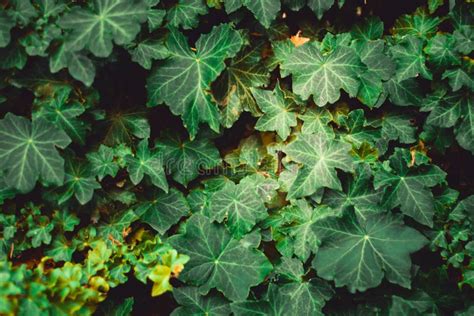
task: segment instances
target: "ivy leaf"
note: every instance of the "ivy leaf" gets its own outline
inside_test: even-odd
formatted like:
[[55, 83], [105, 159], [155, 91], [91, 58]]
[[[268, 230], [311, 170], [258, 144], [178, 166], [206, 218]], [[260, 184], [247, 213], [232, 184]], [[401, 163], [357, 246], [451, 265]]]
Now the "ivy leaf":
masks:
[[146, 14], [147, 6], [142, 2], [132, 2], [124, 0], [98, 0], [89, 8], [73, 7], [69, 12], [60, 19], [59, 23], [61, 27], [70, 31], [66, 38], [66, 50], [73, 52], [78, 51], [87, 47], [96, 57], [107, 57], [111, 54], [113, 47], [112, 41], [119, 45], [130, 44], [140, 30], [140, 23], [146, 21]]
[[297, 122], [296, 117], [296, 113], [292, 111], [296, 105], [293, 98], [282, 90], [278, 83], [273, 91], [269, 91], [260, 89], [251, 89], [253, 95], [258, 105], [264, 114], [258, 120], [254, 128], [260, 131], [276, 131], [282, 140], [286, 140], [291, 131], [291, 127], [296, 126]]
[[110, 175], [111, 177], [115, 177], [119, 169], [119, 165], [114, 161], [114, 149], [101, 144], [97, 152], [91, 152], [86, 155], [89, 162], [90, 162], [92, 174], [97, 175], [100, 182], [105, 176]]
[[100, 189], [101, 187], [91, 172], [89, 165], [75, 160], [71, 158], [66, 160], [66, 173], [64, 185], [65, 191], [61, 194], [57, 204], [62, 204], [67, 201], [74, 195], [81, 205], [85, 204], [91, 200], [95, 189]]
[[372, 173], [370, 167], [366, 165], [359, 165], [356, 170], [356, 173], [345, 181], [343, 187], [343, 191], [329, 190], [325, 191], [323, 201], [323, 203], [338, 211], [341, 215], [346, 210], [352, 207], [358, 216], [365, 219], [365, 216], [378, 212], [381, 210], [379, 203], [381, 199], [381, 192], [373, 189], [372, 182]]
[[132, 60], [140, 64], [144, 69], [150, 70], [152, 66], [152, 60], [160, 60], [169, 57], [169, 52], [164, 43], [163, 40], [146, 39], [146, 40], [139, 42], [136, 47], [129, 51], [132, 57]]
[[67, 54], [68, 66], [68, 70], [70, 74], [73, 78], [82, 82], [87, 86], [91, 86], [94, 80], [95, 74], [95, 67], [91, 60], [83, 54], [79, 53], [71, 53]]
[[409, 168], [408, 165], [411, 160], [411, 156], [408, 150], [404, 150], [397, 148], [395, 152], [390, 158], [390, 164], [391, 170], [389, 171], [382, 169], [375, 173], [374, 186], [377, 189], [384, 187], [383, 205], [391, 209], [399, 205], [403, 213], [413, 218], [417, 221], [432, 228], [433, 224], [434, 204], [433, 196], [429, 188], [443, 182], [447, 174], [439, 168], [435, 166], [422, 167], [415, 171], [413, 167]]
[[185, 231], [168, 239], [171, 244], [181, 253], [189, 255], [191, 258], [186, 267], [180, 275], [181, 279], [191, 285], [199, 286], [199, 293], [205, 294], [215, 287], [231, 300], [245, 300], [249, 293], [250, 287], [261, 283], [271, 270], [272, 266], [265, 256], [258, 250], [245, 246], [237, 240], [232, 238], [224, 226], [218, 224], [210, 223], [209, 219], [200, 214], [196, 214], [186, 221]]
[[168, 134], [161, 140], [156, 143], [156, 147], [163, 155], [163, 162], [167, 169], [167, 170], [172, 176], [174, 180], [186, 186], [191, 181], [198, 177], [200, 170], [204, 170], [213, 168], [217, 166], [221, 163], [221, 160], [219, 152], [208, 138], [201, 136], [192, 141], [188, 140], [183, 140], [176, 134]]
[[319, 188], [325, 187], [340, 190], [341, 184], [336, 174], [335, 167], [344, 171], [352, 171], [352, 159], [349, 153], [351, 146], [341, 141], [329, 138], [326, 134], [312, 134], [308, 135], [300, 134], [295, 141], [291, 142], [283, 151], [294, 161], [302, 164], [303, 166], [298, 172], [297, 176], [290, 188], [288, 195], [288, 199], [311, 195]]
[[333, 119], [332, 115], [327, 109], [317, 108], [309, 108], [303, 115], [299, 115], [299, 119], [303, 121], [302, 129], [301, 130], [302, 134], [317, 134], [322, 133], [327, 135], [327, 138], [333, 138], [335, 134], [333, 129], [328, 125]]
[[469, 70], [467, 73], [463, 68], [459, 68], [451, 70], [447, 70], [442, 74], [442, 79], [446, 79], [447, 78], [451, 87], [453, 92], [455, 92], [462, 88], [464, 86], [470, 90], [474, 90], [474, 79], [472, 79], [472, 75]]
[[71, 86], [53, 86], [53, 91], [51, 96], [49, 96], [35, 100], [35, 104], [36, 108], [33, 113], [33, 120], [41, 117], [51, 122], [60, 129], [64, 130], [72, 140], [77, 142], [83, 146], [85, 142], [86, 125], [77, 117], [84, 113], [85, 109], [83, 105], [76, 101], [69, 102], [69, 98], [72, 90]]
[[243, 5], [251, 11], [256, 18], [264, 27], [268, 29], [280, 10], [280, 1], [264, 0], [224, 0], [226, 12], [229, 14], [237, 10]]
[[185, 126], [189, 132], [192, 139], [197, 135], [199, 122], [207, 122], [214, 131], [219, 131], [219, 117], [216, 105], [208, 92], [211, 84], [225, 68], [224, 60], [236, 55], [242, 44], [242, 39], [239, 33], [228, 24], [222, 24], [213, 28], [209, 34], [202, 35], [196, 43], [196, 53], [189, 49], [186, 38], [180, 32], [173, 28], [170, 29], [167, 44], [171, 57], [166, 60], [164, 64], [154, 69], [147, 81], [148, 105], [155, 105], [164, 101], [175, 115], [181, 115]]
[[161, 192], [152, 195], [152, 199], [139, 203], [134, 212], [140, 217], [142, 221], [148, 224], [161, 234], [163, 235], [170, 227], [178, 222], [180, 218], [186, 215], [190, 212], [190, 208], [185, 198], [181, 192], [175, 189], [171, 189], [167, 194]]
[[177, 4], [167, 11], [167, 17], [170, 25], [177, 28], [181, 26], [185, 29], [190, 29], [194, 28], [198, 25], [199, 19], [199, 15], [203, 15], [208, 12], [207, 7], [203, 0], [180, 0]]
[[449, 34], [438, 34], [431, 38], [425, 48], [425, 52], [429, 57], [429, 61], [437, 67], [444, 67], [456, 65], [460, 65], [460, 59], [458, 55], [454, 49], [455, 45], [455, 40], [453, 36]]
[[123, 143], [129, 144], [133, 142], [134, 137], [141, 139], [145, 139], [150, 137], [150, 126], [146, 117], [143, 113], [119, 113], [111, 115], [108, 121], [110, 124], [106, 135], [104, 141], [105, 144], [110, 146], [117, 145]]
[[324, 13], [328, 10], [333, 6], [335, 1], [333, 0], [308, 0], [308, 5], [313, 11], [316, 15], [318, 19], [321, 19]]
[[344, 89], [351, 97], [356, 96], [359, 89], [358, 73], [362, 71], [363, 67], [356, 53], [353, 49], [346, 46], [339, 46], [331, 53], [324, 55], [320, 52], [315, 42], [310, 42], [294, 49], [292, 54], [281, 65], [282, 70], [290, 72], [293, 76], [293, 91], [298, 95], [305, 100], [311, 95], [318, 106], [323, 106], [327, 104], [336, 102], [340, 97], [340, 89]]
[[428, 38], [435, 34], [437, 30], [437, 28], [441, 21], [438, 17], [433, 17], [429, 15], [424, 8], [420, 7], [412, 14], [404, 15], [395, 21], [394, 27], [392, 31], [395, 35], [402, 37], [406, 35], [410, 35], [417, 36], [421, 38]]
[[163, 167], [163, 160], [160, 154], [154, 150], [150, 150], [148, 147], [148, 139], [144, 139], [138, 144], [135, 156], [126, 156], [125, 159], [128, 165], [127, 170], [129, 172], [130, 178], [133, 184], [136, 185], [141, 182], [145, 174], [149, 176], [153, 185], [161, 189], [166, 192], [168, 192], [168, 185]]
[[134, 221], [138, 220], [138, 217], [133, 210], [128, 210], [116, 213], [112, 216], [107, 218], [106, 222], [101, 223], [97, 228], [100, 236], [105, 240], [110, 241], [112, 236], [115, 241], [122, 242], [124, 241], [124, 231], [126, 231]]
[[181, 306], [177, 308], [172, 312], [171, 316], [203, 315], [227, 316], [231, 313], [229, 303], [221, 294], [211, 294], [207, 296], [203, 296], [199, 293], [199, 289], [196, 287], [181, 287], [173, 290], [173, 295], [175, 299]]
[[410, 284], [411, 268], [410, 254], [422, 248], [428, 241], [414, 229], [404, 226], [400, 217], [389, 214], [377, 214], [370, 216], [365, 220], [358, 218], [352, 213], [348, 212], [341, 218], [330, 218], [314, 223], [315, 232], [322, 241], [318, 254], [313, 261], [313, 265], [320, 277], [329, 280], [334, 280], [337, 287], [347, 286], [350, 292], [361, 291], [378, 286], [381, 282], [384, 276], [391, 282], [409, 288]]
[[213, 194], [210, 203], [209, 210], [211, 219], [220, 222], [226, 220], [226, 224], [232, 234], [236, 238], [240, 238], [252, 230], [257, 221], [264, 219], [267, 215], [265, 206], [261, 198], [256, 192], [255, 185], [250, 185], [246, 183], [237, 185], [229, 180], [221, 189]]
[[462, 118], [461, 122], [457, 127], [455, 131], [456, 139], [461, 146], [466, 149], [474, 153], [474, 103], [472, 99], [468, 96], [462, 108]]
[[8, 186], [16, 189], [23, 193], [29, 192], [34, 188], [36, 181], [40, 178], [44, 184], [52, 184], [61, 185], [64, 180], [64, 161], [59, 154], [55, 147], [64, 148], [68, 146], [71, 141], [65, 132], [59, 130], [44, 119], [37, 119], [30, 123], [26, 118], [7, 113], [4, 118], [0, 122], [0, 170], [5, 172], [5, 181]]
[[331, 296], [332, 292], [328, 289], [327, 285], [312, 279], [310, 282], [292, 283], [281, 285], [277, 285], [272, 282], [269, 286], [265, 299], [258, 301], [248, 301], [231, 303], [231, 309], [236, 316], [257, 315], [291, 315], [294, 313], [298, 315], [316, 315], [320, 316], [324, 315], [321, 310], [325, 303]]
[[405, 115], [393, 113], [389, 113], [382, 118], [382, 134], [386, 139], [393, 140], [398, 140], [402, 143], [407, 144], [414, 143], [416, 140], [415, 135], [416, 129], [410, 121], [410, 118]]
[[267, 84], [270, 76], [266, 68], [261, 59], [261, 54], [264, 47], [264, 42], [253, 43], [239, 53], [230, 61], [228, 66], [216, 82], [215, 89], [216, 93], [225, 93], [220, 102], [223, 106], [222, 113], [222, 123], [226, 128], [230, 128], [240, 115], [243, 110], [249, 111], [254, 115], [260, 114], [253, 96], [251, 92], [251, 88], [261, 87]]
[[425, 57], [423, 53], [423, 41], [415, 36], [407, 35], [396, 45], [390, 48], [391, 53], [396, 62], [397, 67], [396, 70], [396, 77], [398, 82], [418, 76], [420, 74], [427, 79], [432, 80], [432, 75], [425, 65]]
[[421, 105], [421, 103], [423, 96], [420, 88], [416, 80], [412, 79], [409, 79], [399, 82], [394, 78], [393, 78], [386, 82], [385, 87], [389, 94], [389, 98], [391, 102], [397, 105], [401, 106], [405, 106], [412, 105], [417, 106]]
[[[460, 117], [462, 111], [469, 102], [469, 100], [461, 93], [457, 93], [445, 95], [445, 91], [442, 97], [434, 101], [433, 104], [424, 107], [422, 110], [431, 110], [431, 112], [428, 116], [426, 122], [433, 125], [446, 128], [454, 126]], [[426, 100], [425, 103], [430, 100]]]
[[374, 16], [366, 18], [362, 23], [357, 23], [351, 31], [351, 35], [353, 39], [357, 41], [366, 42], [379, 39], [382, 37], [384, 30], [384, 24], [379, 17]]
[[10, 33], [11, 29], [15, 26], [15, 22], [9, 17], [5, 11], [1, 11], [0, 14], [0, 47], [6, 47], [9, 43], [11, 38]]

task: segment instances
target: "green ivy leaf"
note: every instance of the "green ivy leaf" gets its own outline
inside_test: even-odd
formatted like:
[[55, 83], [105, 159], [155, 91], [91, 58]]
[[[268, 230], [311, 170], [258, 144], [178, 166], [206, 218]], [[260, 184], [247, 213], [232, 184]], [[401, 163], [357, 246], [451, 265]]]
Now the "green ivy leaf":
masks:
[[196, 214], [186, 221], [185, 231], [168, 239], [172, 246], [182, 253], [189, 255], [191, 258], [184, 271], [180, 274], [180, 278], [191, 285], [199, 286], [199, 293], [205, 294], [215, 287], [231, 300], [243, 300], [247, 298], [251, 286], [259, 285], [272, 269], [272, 265], [260, 251], [244, 245], [229, 234], [224, 226], [217, 224], [210, 223], [209, 218]]
[[349, 153], [351, 146], [341, 141], [329, 138], [324, 134], [312, 134], [308, 135], [300, 134], [297, 139], [284, 148], [284, 152], [294, 161], [303, 164], [303, 168], [299, 170], [296, 178], [289, 190], [288, 198], [294, 198], [301, 197], [313, 194], [319, 188], [325, 187], [340, 190], [341, 185], [336, 173], [335, 168], [347, 171], [352, 171], [352, 159]]
[[296, 115], [293, 111], [297, 105], [294, 98], [290, 94], [283, 91], [278, 84], [273, 91], [269, 91], [260, 89], [251, 89], [252, 93], [255, 98], [258, 105], [264, 114], [258, 120], [255, 126], [255, 129], [261, 131], [276, 131], [282, 140], [286, 140], [291, 131], [291, 128], [297, 125]]
[[155, 105], [164, 101], [175, 115], [181, 115], [185, 126], [189, 132], [192, 139], [197, 135], [199, 122], [207, 122], [214, 131], [219, 131], [219, 117], [216, 105], [208, 92], [211, 84], [225, 68], [224, 60], [234, 56], [239, 51], [242, 44], [242, 39], [239, 33], [228, 24], [222, 24], [213, 28], [209, 34], [202, 35], [196, 43], [196, 53], [189, 48], [185, 37], [174, 28], [170, 29], [167, 44], [171, 57], [166, 60], [164, 64], [154, 69], [147, 81], [148, 98], [148, 105]]
[[148, 139], [144, 139], [138, 144], [136, 152], [134, 156], [129, 155], [125, 157], [128, 166], [127, 169], [131, 180], [134, 185], [140, 184], [145, 174], [150, 177], [152, 184], [166, 192], [168, 192], [168, 184], [163, 166], [163, 159], [160, 153], [155, 150], [150, 150], [148, 146]]
[[172, 176], [174, 180], [186, 186], [191, 181], [198, 177], [200, 170], [204, 170], [213, 168], [219, 165], [221, 162], [219, 151], [215, 147], [210, 140], [204, 137], [203, 135], [192, 141], [188, 140], [183, 140], [177, 135], [168, 134], [161, 140], [156, 143], [156, 147], [163, 155], [163, 162], [167, 170]]
[[0, 122], [0, 170], [5, 171], [5, 181], [8, 186], [16, 189], [24, 193], [31, 191], [39, 177], [44, 184], [54, 184], [61, 185], [64, 180], [64, 161], [59, 154], [55, 147], [64, 148], [68, 146], [71, 141], [65, 132], [59, 130], [44, 119], [33, 120], [32, 123], [24, 117], [20, 117], [8, 112]]
[[81, 205], [84, 205], [92, 199], [95, 189], [99, 189], [101, 188], [100, 184], [96, 181], [94, 176], [91, 171], [89, 165], [83, 163], [70, 158], [66, 160], [66, 174], [64, 183], [65, 191], [60, 196], [57, 204], [62, 204], [69, 200], [74, 195]]
[[124, 0], [98, 0], [89, 8], [73, 7], [69, 12], [60, 19], [59, 23], [62, 28], [70, 31], [66, 37], [66, 49], [72, 52], [79, 51], [85, 48], [89, 49], [96, 57], [107, 57], [111, 54], [113, 47], [113, 41], [119, 45], [123, 45], [131, 43], [140, 30], [140, 23], [144, 22], [147, 18], [146, 11], [147, 8], [144, 2], [132, 2]]
[[425, 65], [425, 56], [423, 53], [423, 41], [420, 39], [412, 35], [407, 35], [396, 45], [391, 47], [390, 51], [396, 63], [396, 77], [399, 82], [418, 76], [420, 74], [427, 79], [432, 80], [432, 75]]
[[226, 12], [230, 14], [238, 9], [243, 5], [244, 6], [251, 11], [256, 18], [264, 27], [268, 29], [275, 18], [277, 14], [280, 10], [280, 1], [264, 0], [224, 0]]
[[384, 187], [383, 205], [389, 207], [390, 209], [400, 205], [402, 212], [423, 224], [432, 227], [433, 225], [434, 203], [433, 196], [429, 188], [443, 182], [445, 178], [446, 173], [436, 166], [423, 166], [419, 168], [409, 167], [411, 160], [411, 156], [409, 151], [398, 148], [390, 158], [390, 171], [382, 169], [375, 174], [374, 183], [375, 189]]
[[392, 32], [398, 36], [402, 37], [406, 35], [410, 35], [417, 36], [421, 38], [428, 38], [435, 34], [438, 26], [442, 21], [437, 17], [431, 17], [428, 13], [424, 8], [420, 7], [412, 15], [408, 14], [401, 17], [396, 21]]
[[181, 26], [185, 29], [190, 29], [194, 28], [198, 25], [199, 19], [199, 15], [203, 15], [208, 12], [207, 7], [203, 0], [178, 0], [180, 1], [167, 12], [167, 19], [170, 25], [177, 28]]
[[109, 175], [112, 177], [116, 176], [119, 169], [119, 165], [114, 161], [114, 149], [101, 144], [97, 152], [91, 152], [86, 155], [89, 162], [90, 162], [92, 174], [96, 175], [100, 182], [105, 176]]
[[0, 14], [0, 47], [6, 47], [9, 43], [11, 38], [10, 33], [11, 29], [15, 26], [15, 22], [9, 17], [5, 11], [1, 11]]
[[327, 104], [336, 102], [340, 97], [340, 89], [344, 89], [351, 97], [356, 96], [359, 89], [358, 73], [362, 71], [363, 67], [355, 51], [351, 48], [344, 46], [338, 46], [332, 53], [323, 55], [314, 41], [294, 49], [292, 54], [280, 65], [282, 69], [291, 73], [293, 77], [293, 91], [298, 95], [305, 100], [312, 94], [317, 106], [323, 106]]
[[211, 294], [207, 296], [202, 296], [200, 293], [199, 288], [195, 287], [181, 287], [173, 290], [173, 295], [175, 299], [181, 306], [177, 308], [172, 312], [171, 316], [203, 315], [207, 315], [226, 316], [230, 314], [230, 309], [229, 302], [219, 294]]
[[229, 230], [235, 238], [240, 238], [252, 230], [252, 229], [258, 221], [263, 219], [268, 215], [264, 203], [260, 197], [256, 192], [256, 186], [248, 183], [238, 184], [228, 181], [221, 189], [213, 193], [209, 205], [210, 218], [219, 222], [225, 221]]
[[423, 247], [428, 242], [419, 232], [404, 225], [400, 217], [388, 214], [378, 214], [368, 217], [364, 220], [357, 218], [350, 211], [341, 218], [330, 218], [317, 222], [314, 226], [315, 232], [322, 240], [320, 248], [312, 264], [320, 277], [329, 280], [334, 280], [337, 287], [347, 286], [350, 292], [361, 291], [378, 286], [381, 282], [384, 276], [391, 282], [409, 288], [410, 280], [411, 261], [409, 255]]
[[140, 217], [142, 221], [148, 224], [161, 234], [163, 235], [170, 227], [178, 222], [180, 218], [189, 214], [190, 208], [185, 198], [182, 193], [175, 189], [171, 189], [167, 194], [161, 192], [152, 195], [152, 199], [139, 203], [134, 212]]

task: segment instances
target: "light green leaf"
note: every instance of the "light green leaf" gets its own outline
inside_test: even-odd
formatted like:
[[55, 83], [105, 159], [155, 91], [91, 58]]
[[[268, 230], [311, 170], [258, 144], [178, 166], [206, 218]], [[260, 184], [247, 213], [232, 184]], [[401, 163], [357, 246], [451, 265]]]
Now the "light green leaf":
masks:
[[44, 184], [52, 184], [61, 185], [64, 180], [64, 161], [59, 154], [55, 147], [64, 148], [68, 146], [71, 141], [65, 132], [56, 128], [44, 119], [38, 119], [31, 122], [25, 118], [9, 113], [0, 121], [0, 170], [5, 171], [5, 180], [7, 185], [20, 191], [26, 193], [33, 189], [39, 177]]
[[298, 174], [289, 191], [288, 198], [293, 198], [307, 196], [315, 192], [319, 188], [325, 187], [340, 190], [341, 185], [336, 173], [335, 168], [345, 171], [352, 171], [352, 159], [349, 153], [351, 146], [341, 141], [332, 139], [324, 134], [312, 134], [308, 135], [300, 134], [295, 141], [291, 142], [283, 151], [288, 155], [290, 159], [303, 165]]
[[134, 156], [126, 156], [125, 159], [128, 165], [127, 170], [129, 173], [130, 178], [133, 184], [136, 185], [141, 182], [145, 174], [150, 177], [152, 184], [166, 192], [168, 192], [168, 185], [163, 165], [163, 160], [161, 154], [154, 150], [150, 150], [148, 147], [148, 139], [144, 139], [138, 144], [136, 152]]
[[354, 97], [357, 93], [359, 89], [358, 73], [362, 71], [363, 67], [356, 52], [351, 48], [344, 46], [339, 46], [331, 53], [324, 55], [320, 52], [315, 42], [311, 42], [294, 49], [292, 54], [281, 65], [282, 70], [290, 72], [293, 77], [293, 92], [306, 100], [311, 94], [317, 106], [323, 106], [327, 104], [336, 102], [340, 97], [340, 89], [344, 89], [350, 96]]
[[348, 212], [341, 218], [330, 218], [317, 222], [314, 226], [315, 232], [322, 241], [320, 248], [312, 263], [318, 275], [327, 280], [334, 280], [337, 287], [347, 286], [350, 292], [363, 291], [378, 286], [385, 275], [389, 282], [410, 288], [411, 266], [410, 254], [420, 249], [428, 242], [418, 231], [403, 225], [400, 217], [389, 214], [377, 214], [369, 217], [365, 220], [359, 219], [352, 213]]
[[264, 114], [258, 120], [254, 128], [260, 131], [276, 131], [282, 140], [285, 140], [291, 134], [291, 128], [297, 125], [296, 113], [291, 111], [297, 106], [293, 97], [289, 94], [282, 90], [278, 83], [273, 91], [258, 89], [251, 89], [253, 95], [258, 105]]
[[147, 7], [144, 2], [140, 2], [121, 0], [96, 0], [90, 8], [74, 7], [65, 15], [60, 19], [59, 23], [62, 28], [71, 31], [67, 34], [66, 41], [66, 49], [72, 52], [79, 51], [85, 48], [89, 49], [96, 57], [107, 57], [111, 54], [113, 47], [113, 41], [118, 45], [123, 45], [131, 43], [140, 30], [140, 23], [145, 22], [147, 17], [146, 13]]
[[183, 140], [176, 134], [168, 134], [164, 139], [160, 140], [156, 143], [156, 147], [163, 154], [163, 162], [166, 167], [168, 172], [172, 175], [174, 180], [186, 186], [191, 181], [198, 177], [200, 171], [213, 168], [217, 166], [221, 163], [220, 153], [210, 140], [202, 136], [192, 141], [188, 140]]
[[189, 132], [192, 139], [197, 135], [199, 122], [207, 122], [214, 131], [219, 131], [219, 117], [217, 108], [208, 91], [211, 84], [225, 68], [224, 59], [235, 56], [242, 44], [242, 39], [239, 33], [228, 24], [222, 24], [213, 28], [211, 32], [200, 37], [196, 44], [196, 53], [188, 47], [187, 39], [177, 29], [170, 29], [167, 45], [171, 55], [162, 65], [154, 69], [147, 82], [148, 98], [148, 105], [153, 106], [164, 101], [175, 115], [181, 115], [185, 126]]
[[321, 133], [326, 134], [330, 138], [334, 138], [334, 130], [328, 125], [333, 119], [332, 115], [327, 109], [317, 108], [309, 108], [303, 115], [299, 115], [299, 117], [303, 122], [302, 128], [301, 130], [302, 134], [317, 134]]
[[411, 35], [416, 36], [422, 38], [428, 38], [435, 34], [437, 30], [437, 28], [441, 21], [438, 17], [433, 17], [429, 15], [425, 8], [420, 7], [412, 14], [404, 15], [397, 20], [391, 32], [398, 36], [402, 37], [406, 35]]
[[199, 293], [205, 294], [215, 287], [231, 300], [245, 300], [249, 293], [250, 287], [260, 284], [272, 269], [272, 265], [261, 252], [253, 248], [244, 246], [237, 240], [232, 238], [223, 225], [210, 223], [209, 219], [199, 214], [194, 214], [186, 223], [184, 232], [173, 236], [168, 240], [179, 252], [190, 256], [191, 258], [186, 267], [180, 275], [181, 279], [191, 285], [199, 286]]
[[68, 61], [68, 70], [70, 74], [73, 78], [82, 82], [87, 86], [91, 86], [94, 80], [95, 74], [95, 67], [91, 60], [87, 57], [80, 53], [71, 53], [67, 55]]
[[443, 73], [442, 78], [443, 79], [448, 79], [453, 92], [460, 90], [463, 87], [465, 87], [471, 90], [471, 91], [474, 90], [474, 80], [472, 75], [470, 71], [468, 69], [467, 73], [463, 68], [456, 68], [458, 69], [451, 70], [447, 70]]

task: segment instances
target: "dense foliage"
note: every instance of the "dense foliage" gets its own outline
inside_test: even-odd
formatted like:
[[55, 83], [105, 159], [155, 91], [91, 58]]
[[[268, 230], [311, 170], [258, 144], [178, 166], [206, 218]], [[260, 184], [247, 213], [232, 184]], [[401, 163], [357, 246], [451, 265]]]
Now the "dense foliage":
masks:
[[455, 0], [400, 1], [349, 0], [7, 0], [0, 3], [0, 315], [117, 315], [140, 314], [210, 315], [474, 315], [474, 114], [473, 91], [474, 7], [471, 1]]

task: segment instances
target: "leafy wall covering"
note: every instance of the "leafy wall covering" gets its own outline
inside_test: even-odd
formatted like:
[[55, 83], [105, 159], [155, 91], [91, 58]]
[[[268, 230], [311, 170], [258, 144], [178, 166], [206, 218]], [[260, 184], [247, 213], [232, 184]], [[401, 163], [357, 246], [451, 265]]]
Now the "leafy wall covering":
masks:
[[399, 1], [351, 0], [0, 0], [0, 315], [13, 315], [335, 315], [474, 315], [474, 145], [473, 60], [474, 38], [472, 1], [456, 0]]

